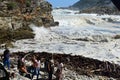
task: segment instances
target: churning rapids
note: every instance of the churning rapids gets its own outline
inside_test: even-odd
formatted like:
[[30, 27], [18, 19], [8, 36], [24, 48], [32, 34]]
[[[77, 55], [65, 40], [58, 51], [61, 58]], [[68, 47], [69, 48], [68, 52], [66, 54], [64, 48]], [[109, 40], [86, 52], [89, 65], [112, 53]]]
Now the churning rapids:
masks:
[[[10, 49], [12, 52], [25, 51], [30, 51], [34, 50], [36, 52], [45, 52], [67, 54], [76, 55], [80, 55], [104, 61], [116, 62], [114, 63], [120, 64], [120, 39], [114, 39], [117, 34], [118, 38], [119, 38], [120, 32], [120, 16], [114, 15], [106, 15], [88, 14], [77, 14], [76, 15], [77, 11], [66, 10], [60, 9], [55, 9], [57, 10], [53, 10], [53, 14], [55, 21], [59, 21], [59, 26], [49, 28], [39, 27], [32, 25], [29, 26], [34, 30], [35, 36], [35, 37], [36, 38], [32, 39], [19, 40], [14, 43], [14, 48], [10, 48]], [[4, 49], [0, 49], [0, 52], [3, 52]]]

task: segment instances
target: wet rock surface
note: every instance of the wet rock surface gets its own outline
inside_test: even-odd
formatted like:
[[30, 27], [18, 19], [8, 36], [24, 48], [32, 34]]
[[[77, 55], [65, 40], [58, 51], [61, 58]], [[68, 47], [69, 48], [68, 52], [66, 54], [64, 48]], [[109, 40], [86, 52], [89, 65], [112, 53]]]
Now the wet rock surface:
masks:
[[[28, 1], [22, 0], [25, 2], [22, 2], [18, 0], [1, 0], [0, 3], [0, 28], [1, 32], [3, 32], [7, 35], [0, 36], [0, 44], [8, 42], [4, 39], [7, 38], [10, 36], [14, 36], [9, 38], [11, 38], [11, 39], [7, 39], [8, 41], [12, 41], [10, 40], [12, 39], [17, 40], [22, 39], [27, 39], [32, 38], [34, 37], [34, 33], [33, 33], [32, 29], [30, 29], [29, 25], [32, 24], [36, 25], [37, 26], [45, 26], [43, 27], [57, 26], [56, 22], [55, 22], [51, 13], [52, 9], [52, 5], [48, 2], [43, 0], [36, 0], [34, 3], [34, 0], [26, 0]], [[8, 35], [7, 32], [7, 31], [10, 31]], [[14, 38], [15, 37], [17, 38]]]
[[116, 64], [105, 61], [101, 61], [94, 59], [84, 57], [80, 56], [73, 56], [65, 54], [51, 54], [46, 52], [38, 53], [34, 53], [32, 52], [28, 53], [20, 52], [16, 52], [18, 53], [14, 53], [10, 56], [13, 57], [15, 57], [16, 55], [16, 57], [20, 55], [29, 55], [25, 58], [28, 60], [30, 60], [33, 55], [38, 56], [39, 56], [40, 59], [45, 58], [49, 59], [53, 58], [55, 61], [59, 61], [59, 60], [64, 64], [67, 69], [74, 71], [78, 74], [81, 75], [85, 75], [89, 77], [92, 77], [96, 75], [99, 76], [104, 76], [109, 78], [111, 78], [109, 77], [114, 78], [118, 80], [120, 79], [120, 66]]

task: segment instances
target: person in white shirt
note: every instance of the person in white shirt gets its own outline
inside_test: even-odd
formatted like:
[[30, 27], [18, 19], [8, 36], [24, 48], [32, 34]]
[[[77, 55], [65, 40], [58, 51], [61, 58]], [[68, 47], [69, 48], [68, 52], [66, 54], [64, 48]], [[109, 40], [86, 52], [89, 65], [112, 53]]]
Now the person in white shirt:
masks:
[[56, 78], [58, 80], [63, 80], [63, 63], [60, 61], [58, 61], [57, 65]]
[[33, 66], [32, 78], [33, 78], [35, 74], [37, 76], [37, 80], [38, 80], [40, 72], [40, 61], [39, 57], [36, 59], [35, 55], [32, 59], [32, 64], [33, 62], [32, 68]]

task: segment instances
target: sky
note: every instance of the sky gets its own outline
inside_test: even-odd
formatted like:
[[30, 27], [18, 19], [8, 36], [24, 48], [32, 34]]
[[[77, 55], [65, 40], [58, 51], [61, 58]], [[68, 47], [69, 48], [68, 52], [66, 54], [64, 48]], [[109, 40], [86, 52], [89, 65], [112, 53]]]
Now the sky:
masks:
[[67, 7], [72, 5], [78, 1], [80, 0], [46, 0], [49, 2], [54, 6], [52, 7]]

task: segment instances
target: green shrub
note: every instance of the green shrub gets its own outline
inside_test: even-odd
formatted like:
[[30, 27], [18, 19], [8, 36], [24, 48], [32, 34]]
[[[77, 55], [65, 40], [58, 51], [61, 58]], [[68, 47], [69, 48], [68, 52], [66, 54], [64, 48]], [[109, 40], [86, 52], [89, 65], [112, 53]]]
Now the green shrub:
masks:
[[26, 7], [30, 7], [31, 3], [31, 0], [26, 0]]
[[15, 2], [9, 2], [7, 5], [8, 10], [12, 10], [17, 6]]

